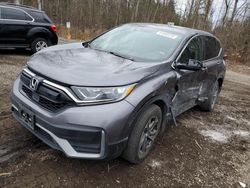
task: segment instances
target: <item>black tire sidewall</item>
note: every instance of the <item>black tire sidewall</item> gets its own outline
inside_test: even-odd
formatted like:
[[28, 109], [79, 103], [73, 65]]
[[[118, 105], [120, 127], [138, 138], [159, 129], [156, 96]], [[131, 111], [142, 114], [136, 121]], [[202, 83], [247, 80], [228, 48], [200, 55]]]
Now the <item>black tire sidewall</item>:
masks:
[[[163, 119], [162, 114], [161, 108], [158, 106], [153, 104], [153, 105], [148, 106], [145, 110], [142, 111], [135, 122], [134, 127], [131, 134], [129, 138], [128, 145], [126, 149], [123, 154], [123, 156], [124, 158], [132, 163], [137, 164], [141, 162], [148, 156], [150, 152], [153, 148], [154, 147], [154, 143], [146, 155], [142, 158], [139, 157], [139, 143], [141, 138], [142, 132], [143, 132], [147, 122], [148, 122], [149, 118], [153, 116], [153, 115], [158, 117], [160, 126], [159, 130], [161, 129], [162, 119]], [[157, 137], [159, 135], [159, 131], [158, 133]]]
[[[208, 97], [208, 99], [203, 103], [198, 106], [200, 106], [202, 110], [206, 111], [210, 111], [211, 112], [214, 108], [216, 101], [217, 101], [220, 90], [219, 83], [217, 82], [215, 82], [211, 90], [211, 92], [209, 92]], [[215, 92], [217, 92], [217, 94], [216, 98], [212, 97], [214, 96]]]
[[[216, 82], [213, 87], [212, 91], [209, 96], [209, 106], [210, 110], [213, 110], [214, 107], [218, 97], [219, 91], [219, 84], [220, 83]], [[216, 91], [216, 96], [214, 99], [214, 95]]]

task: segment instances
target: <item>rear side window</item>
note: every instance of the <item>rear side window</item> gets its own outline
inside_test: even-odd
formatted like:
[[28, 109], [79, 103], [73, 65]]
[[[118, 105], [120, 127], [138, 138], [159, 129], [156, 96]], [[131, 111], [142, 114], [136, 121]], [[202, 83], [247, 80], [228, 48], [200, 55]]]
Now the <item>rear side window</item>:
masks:
[[2, 19], [17, 20], [21, 20], [32, 21], [32, 18], [29, 16], [24, 12], [18, 9], [8, 8], [4, 8], [6, 7], [2, 8], [1, 9], [1, 17]]
[[180, 57], [178, 62], [181, 63], [185, 64], [189, 62], [190, 59], [202, 61], [203, 59], [202, 45], [202, 41], [201, 37], [196, 37], [192, 39], [187, 46], [181, 55], [181, 57]]
[[52, 22], [45, 13], [36, 11], [29, 11], [29, 13], [35, 20], [35, 22], [44, 23], [52, 23]]
[[207, 60], [218, 56], [221, 48], [220, 44], [217, 39], [215, 39], [214, 37], [206, 36], [205, 36], [203, 37], [204, 41], [204, 56], [205, 54], [204, 60]]

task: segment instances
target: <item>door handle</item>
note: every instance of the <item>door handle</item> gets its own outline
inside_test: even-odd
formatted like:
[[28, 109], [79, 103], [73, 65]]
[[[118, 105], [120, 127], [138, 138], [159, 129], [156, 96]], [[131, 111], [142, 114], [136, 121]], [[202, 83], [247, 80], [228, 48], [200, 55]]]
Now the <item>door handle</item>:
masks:
[[215, 64], [220, 64], [222, 62], [219, 61]]

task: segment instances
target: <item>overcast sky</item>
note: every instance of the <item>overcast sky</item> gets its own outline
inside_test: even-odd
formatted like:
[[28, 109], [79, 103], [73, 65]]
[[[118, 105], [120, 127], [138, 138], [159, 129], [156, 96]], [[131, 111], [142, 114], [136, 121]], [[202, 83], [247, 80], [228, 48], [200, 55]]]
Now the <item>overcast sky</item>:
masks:
[[[218, 17], [219, 16], [221, 17], [223, 15], [224, 7], [224, 0], [214, 0], [213, 3], [212, 8], [214, 12], [213, 19], [213, 21], [216, 21]], [[177, 7], [177, 11], [180, 13], [183, 13], [187, 4], [188, 1], [191, 1], [189, 0], [175, 0], [176, 2]], [[238, 7], [239, 7], [247, 0], [239, 0]], [[235, 0], [229, 0], [232, 2], [231, 5], [231, 9], [232, 9], [234, 1]], [[219, 15], [220, 13], [220, 11], [222, 15]], [[222, 11], [219, 10], [223, 9], [222, 10]]]

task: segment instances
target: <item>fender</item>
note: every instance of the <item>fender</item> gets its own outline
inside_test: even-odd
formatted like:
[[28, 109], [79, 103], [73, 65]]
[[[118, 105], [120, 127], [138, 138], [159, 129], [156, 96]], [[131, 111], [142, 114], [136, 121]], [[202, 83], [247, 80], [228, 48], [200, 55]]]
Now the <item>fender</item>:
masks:
[[29, 39], [29, 43], [32, 42], [33, 38], [33, 36], [37, 35], [35, 34], [45, 35], [49, 38], [52, 38], [52, 34], [49, 29], [42, 27], [35, 27], [31, 29], [30, 29], [28, 33], [27, 34], [27, 38]]
[[[162, 70], [163, 74], [156, 76], [158, 77], [151, 78], [154, 76], [152, 76], [148, 79], [143, 81], [139, 86], [135, 88], [140, 90], [144, 92], [133, 92], [137, 94], [135, 94], [131, 93], [125, 100], [136, 108], [134, 110], [130, 115], [127, 125], [122, 132], [123, 133], [123, 137], [126, 137], [130, 135], [132, 129], [135, 122], [138, 117], [148, 106], [152, 104], [156, 104], [160, 106], [162, 108], [163, 112], [163, 119], [161, 132], [163, 132], [169, 119], [172, 118], [171, 115], [170, 109], [172, 106], [172, 99], [175, 93], [176, 93], [175, 89], [176, 81], [177, 83], [176, 75], [175, 71], [171, 71], [166, 73], [166, 71]], [[147, 82], [154, 82], [154, 84], [143, 84]], [[148, 88], [146, 87], [150, 85], [155, 87]], [[138, 98], [142, 98], [144, 100], [137, 100]], [[140, 101], [139, 103], [136, 101]]]

